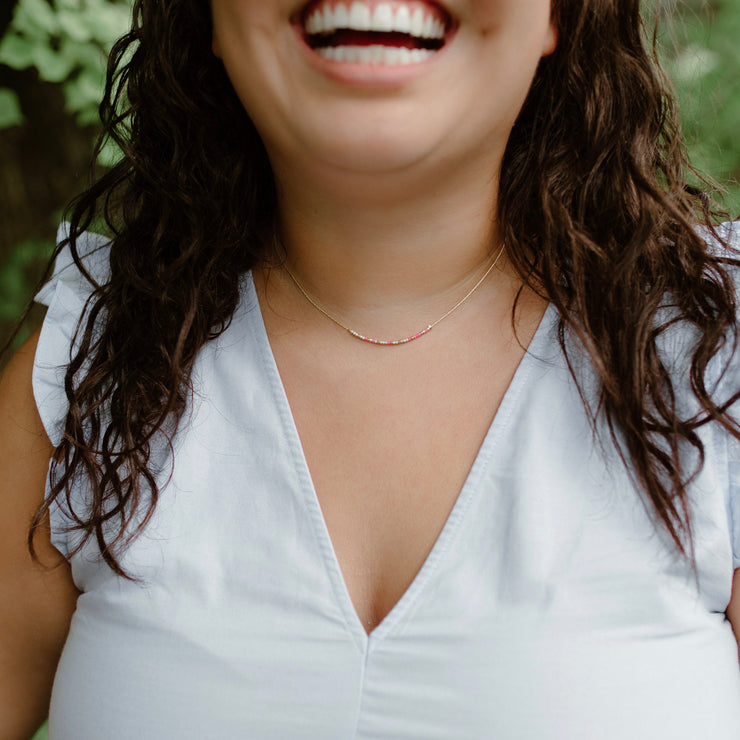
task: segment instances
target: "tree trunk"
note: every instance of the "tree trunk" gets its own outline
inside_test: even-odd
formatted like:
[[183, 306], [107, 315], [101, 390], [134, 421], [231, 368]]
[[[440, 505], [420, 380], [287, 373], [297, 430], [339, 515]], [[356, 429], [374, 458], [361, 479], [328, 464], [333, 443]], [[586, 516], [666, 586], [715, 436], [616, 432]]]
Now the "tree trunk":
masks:
[[[28, 239], [46, 240], [52, 247], [61, 211], [73, 196], [82, 190], [87, 184], [94, 130], [80, 128], [65, 110], [63, 96], [59, 86], [40, 81], [34, 69], [19, 71], [0, 65], [0, 86], [16, 91], [25, 117], [24, 125], [0, 130], [0, 270], [15, 246]], [[26, 289], [29, 294], [38, 279], [41, 264], [29, 269]], [[4, 343], [12, 322], [0, 323], [0, 347]]]

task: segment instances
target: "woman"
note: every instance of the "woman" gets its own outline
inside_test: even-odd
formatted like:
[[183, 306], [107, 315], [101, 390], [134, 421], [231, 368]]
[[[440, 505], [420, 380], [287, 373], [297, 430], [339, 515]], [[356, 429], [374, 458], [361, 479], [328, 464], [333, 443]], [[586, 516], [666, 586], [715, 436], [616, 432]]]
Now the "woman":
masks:
[[[3, 504], [3, 634], [6, 737], [26, 737], [45, 715], [52, 682], [52, 738], [631, 738], [737, 738], [740, 731], [740, 672], [730, 619], [740, 626], [740, 595], [731, 599], [734, 568], [740, 566], [740, 433], [730, 405], [738, 397], [732, 228], [694, 230], [710, 220], [707, 204], [684, 185], [686, 169], [670, 97], [642, 42], [638, 0], [367, 0], [345, 5], [335, 0], [136, 0], [133, 31], [114, 50], [102, 118], [125, 159], [76, 201], [60, 240], [55, 275], [36, 298], [50, 308], [43, 328], [9, 365], [2, 386]], [[65, 554], [65, 565], [45, 570], [27, 554], [24, 537], [34, 511], [32, 542], [41, 564]], [[111, 233], [107, 238], [84, 233], [102, 214]]]

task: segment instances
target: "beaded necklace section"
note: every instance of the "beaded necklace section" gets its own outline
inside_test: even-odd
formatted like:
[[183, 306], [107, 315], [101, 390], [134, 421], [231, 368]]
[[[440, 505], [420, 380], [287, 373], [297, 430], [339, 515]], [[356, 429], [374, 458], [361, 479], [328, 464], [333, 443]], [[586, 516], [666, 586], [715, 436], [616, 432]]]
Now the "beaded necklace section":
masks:
[[434, 327], [447, 318], [463, 305], [475, 292], [482, 284], [498, 263], [504, 251], [505, 245], [503, 245], [484, 274], [467, 294], [442, 316], [421, 330], [405, 338], [393, 340], [376, 339], [365, 335], [351, 328], [343, 323], [325, 309], [307, 292], [285, 264], [283, 266], [288, 275], [302, 294], [313, 307], [338, 326], [360, 341], [378, 346], [397, 346], [407, 344], [428, 334]]

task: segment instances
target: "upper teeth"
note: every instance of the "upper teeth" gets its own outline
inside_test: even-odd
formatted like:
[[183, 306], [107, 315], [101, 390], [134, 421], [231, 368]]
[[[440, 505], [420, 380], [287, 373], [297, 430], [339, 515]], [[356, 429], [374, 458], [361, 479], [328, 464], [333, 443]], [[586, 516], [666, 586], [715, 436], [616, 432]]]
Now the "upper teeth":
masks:
[[310, 35], [331, 33], [339, 29], [348, 29], [361, 31], [398, 32], [421, 38], [443, 39], [445, 35], [445, 24], [433, 15], [427, 7], [421, 4], [381, 2], [372, 7], [364, 2], [356, 1], [351, 3], [338, 3], [333, 6], [328, 1], [311, 12], [305, 22], [306, 32]]

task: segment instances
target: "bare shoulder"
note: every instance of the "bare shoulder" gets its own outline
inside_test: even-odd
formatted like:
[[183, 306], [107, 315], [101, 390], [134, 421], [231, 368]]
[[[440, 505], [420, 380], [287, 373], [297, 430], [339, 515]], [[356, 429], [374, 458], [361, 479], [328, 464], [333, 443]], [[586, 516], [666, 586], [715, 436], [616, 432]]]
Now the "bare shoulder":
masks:
[[26, 543], [31, 520], [44, 496], [45, 481], [53, 447], [46, 434], [35, 404], [32, 387], [33, 362], [38, 339], [37, 333], [12, 358], [0, 377], [0, 714], [4, 719], [0, 739], [29, 736], [46, 716], [54, 672], [66, 637], [78, 594], [68, 565], [52, 545], [48, 525], [35, 541], [41, 563], [31, 559]]
[[[37, 331], [11, 359], [0, 378], [0, 570], [9, 566], [35, 569], [36, 565], [27, 553], [26, 540], [31, 521], [43, 498], [48, 467], [54, 448], [46, 433], [37, 409], [32, 386], [33, 363], [39, 336]], [[38, 553], [45, 565], [52, 565], [59, 562], [60, 556], [51, 543], [49, 529], [39, 534], [37, 543]], [[63, 567], [58, 569], [60, 579], [68, 569]]]
[[2, 511], [0, 518], [0, 547], [4, 548], [18, 536], [12, 530], [20, 526], [22, 518], [27, 526], [33, 512], [43, 499], [45, 477], [53, 449], [52, 445], [46, 434], [35, 403], [32, 386], [32, 376], [35, 352], [39, 337], [37, 331], [11, 359], [0, 377], [0, 457], [2, 461], [2, 474], [0, 478], [0, 504]]

